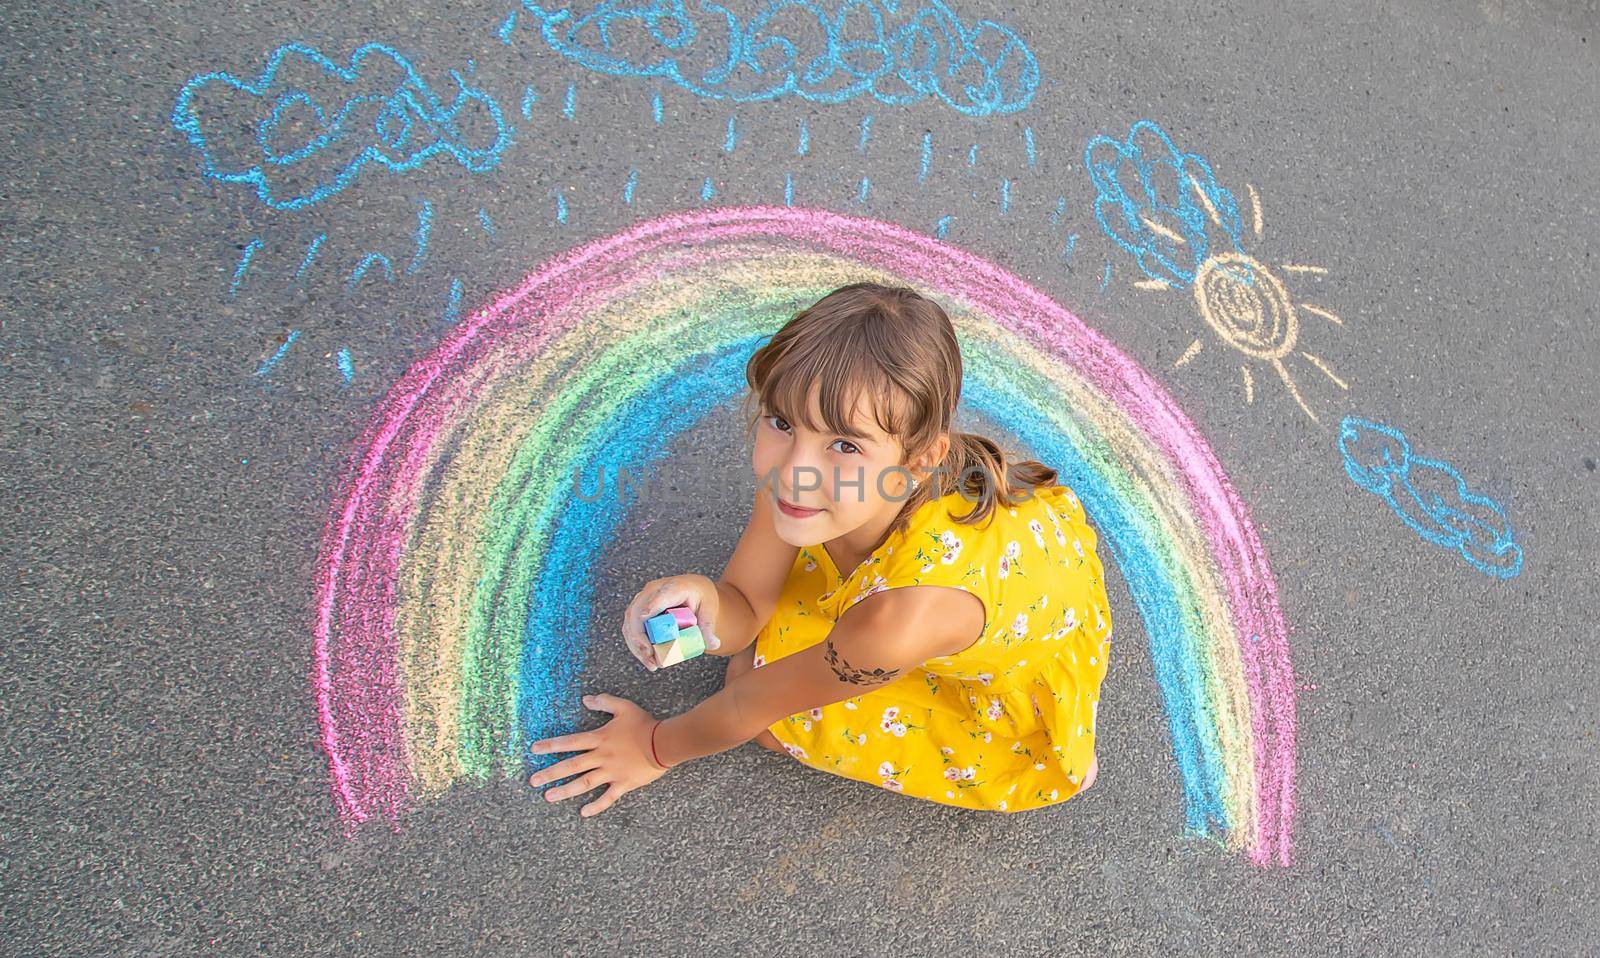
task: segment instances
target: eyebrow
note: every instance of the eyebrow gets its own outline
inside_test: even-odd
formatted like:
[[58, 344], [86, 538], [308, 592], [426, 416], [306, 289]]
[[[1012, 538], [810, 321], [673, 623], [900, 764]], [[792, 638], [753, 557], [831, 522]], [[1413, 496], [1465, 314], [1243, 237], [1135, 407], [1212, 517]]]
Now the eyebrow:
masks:
[[[849, 428], [838, 431], [838, 435], [854, 441], [864, 441], [875, 444], [881, 443], [881, 438], [858, 430], [854, 428]], [[777, 415], [784, 416], [781, 412], [762, 403], [762, 409], [769, 415]], [[784, 415], [785, 420], [790, 418]]]

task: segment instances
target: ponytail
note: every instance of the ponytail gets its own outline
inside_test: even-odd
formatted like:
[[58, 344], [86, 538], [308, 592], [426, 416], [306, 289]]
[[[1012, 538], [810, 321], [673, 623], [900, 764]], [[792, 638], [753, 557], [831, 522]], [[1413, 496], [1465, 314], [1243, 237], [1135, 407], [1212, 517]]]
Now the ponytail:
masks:
[[958, 521], [969, 524], [981, 523], [998, 507], [1010, 508], [1033, 497], [1033, 489], [1056, 485], [1058, 471], [1034, 459], [1007, 461], [1006, 455], [992, 439], [974, 433], [951, 432], [952, 443], [944, 463], [934, 475], [940, 486], [939, 490], [930, 490], [930, 494], [942, 495], [949, 491], [958, 491], [975, 506]]

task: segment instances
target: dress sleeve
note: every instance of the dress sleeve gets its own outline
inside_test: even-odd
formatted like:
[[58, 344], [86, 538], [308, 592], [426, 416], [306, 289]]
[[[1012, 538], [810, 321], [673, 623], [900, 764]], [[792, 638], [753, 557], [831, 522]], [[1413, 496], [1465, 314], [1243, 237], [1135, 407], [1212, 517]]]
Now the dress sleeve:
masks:
[[839, 610], [840, 616], [868, 596], [893, 588], [912, 586], [945, 586], [976, 594], [984, 606], [985, 625], [979, 636], [985, 635], [994, 622], [995, 596], [989, 584], [992, 574], [984, 569], [988, 531], [953, 521], [923, 526], [871, 560], [872, 564], [857, 574]]

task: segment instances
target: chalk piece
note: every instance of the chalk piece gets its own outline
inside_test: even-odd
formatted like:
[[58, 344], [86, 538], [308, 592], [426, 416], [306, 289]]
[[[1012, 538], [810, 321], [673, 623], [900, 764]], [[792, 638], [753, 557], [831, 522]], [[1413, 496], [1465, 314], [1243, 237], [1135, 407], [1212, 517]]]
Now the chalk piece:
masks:
[[678, 627], [673, 616], [667, 612], [646, 619], [645, 626], [650, 642], [657, 645], [671, 642], [677, 638], [678, 632]]
[[658, 665], [664, 667], [680, 663], [704, 654], [704, 642], [703, 635], [697, 626], [691, 626], [680, 631], [675, 639], [666, 643], [652, 645], [655, 659]]
[[679, 628], [686, 628], [697, 625], [696, 617], [691, 609], [685, 606], [681, 606], [666, 610], [666, 613], [670, 613], [674, 618]]

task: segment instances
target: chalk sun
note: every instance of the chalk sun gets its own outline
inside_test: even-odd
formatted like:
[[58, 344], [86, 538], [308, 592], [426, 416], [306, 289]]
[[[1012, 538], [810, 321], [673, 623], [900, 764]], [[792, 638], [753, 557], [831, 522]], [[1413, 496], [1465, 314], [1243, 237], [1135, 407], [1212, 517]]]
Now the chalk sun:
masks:
[[[1276, 373], [1298, 405], [1315, 422], [1321, 422], [1305, 402], [1285, 360], [1292, 356], [1302, 357], [1341, 389], [1349, 388], [1322, 359], [1299, 347], [1301, 312], [1309, 313], [1341, 327], [1344, 321], [1329, 310], [1307, 303], [1295, 304], [1283, 283], [1265, 264], [1243, 253], [1229, 251], [1207, 257], [1198, 268], [1192, 288], [1199, 313], [1219, 339], [1253, 361], [1263, 363]], [[1252, 185], [1249, 190], [1253, 213], [1253, 230], [1258, 239], [1263, 232], [1260, 199]], [[1239, 365], [1247, 403], [1254, 403], [1254, 377], [1249, 362]], [[1282, 270], [1289, 273], [1323, 275], [1328, 271], [1320, 266], [1281, 263]], [[1189, 362], [1204, 346], [1197, 338], [1174, 364], [1177, 368]], [[1220, 225], [1220, 218], [1203, 190], [1194, 185], [1210, 217]], [[1171, 283], [1158, 281], [1136, 284], [1145, 289], [1176, 289]]]

